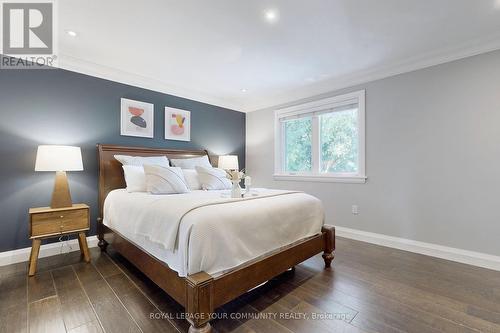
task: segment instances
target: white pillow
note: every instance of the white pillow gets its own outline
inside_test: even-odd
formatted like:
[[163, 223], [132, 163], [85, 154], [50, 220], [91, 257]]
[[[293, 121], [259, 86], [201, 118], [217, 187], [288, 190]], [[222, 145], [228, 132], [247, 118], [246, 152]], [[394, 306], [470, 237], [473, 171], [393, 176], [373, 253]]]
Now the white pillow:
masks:
[[201, 184], [199, 180], [198, 172], [196, 170], [190, 169], [182, 169], [183, 174], [186, 181], [190, 190], [201, 190], [202, 188]]
[[198, 173], [201, 184], [203, 189], [208, 190], [218, 190], [231, 189], [232, 185], [231, 181], [227, 178], [227, 174], [224, 170], [217, 168], [212, 167], [208, 168], [200, 166], [196, 166], [196, 170]]
[[143, 167], [142, 166], [124, 165], [122, 167], [124, 171], [127, 192], [146, 192], [146, 179]]
[[147, 191], [153, 194], [163, 194], [186, 193], [190, 191], [184, 177], [181, 169], [177, 167], [167, 167], [152, 165], [144, 165], [144, 169], [146, 180], [146, 185]]
[[168, 167], [170, 166], [168, 158], [165, 156], [150, 156], [146, 157], [138, 156], [118, 155], [114, 155], [114, 158], [124, 165], [142, 166], [146, 164], [153, 165]]
[[212, 166], [209, 160], [207, 155], [204, 155], [204, 156], [192, 158], [180, 159], [171, 159], [172, 165], [184, 169], [195, 169], [196, 166], [206, 167], [207, 168], [211, 168]]

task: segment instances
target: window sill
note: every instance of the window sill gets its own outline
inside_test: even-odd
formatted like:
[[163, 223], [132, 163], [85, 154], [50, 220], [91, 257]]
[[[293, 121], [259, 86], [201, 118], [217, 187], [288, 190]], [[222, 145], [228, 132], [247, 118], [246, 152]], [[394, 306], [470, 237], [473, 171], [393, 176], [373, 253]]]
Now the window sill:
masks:
[[273, 176], [274, 180], [281, 181], [291, 181], [314, 182], [322, 182], [326, 183], [331, 182], [341, 183], [362, 184], [366, 183], [367, 176], [343, 176], [321, 175], [302, 175], [280, 174], [274, 174]]

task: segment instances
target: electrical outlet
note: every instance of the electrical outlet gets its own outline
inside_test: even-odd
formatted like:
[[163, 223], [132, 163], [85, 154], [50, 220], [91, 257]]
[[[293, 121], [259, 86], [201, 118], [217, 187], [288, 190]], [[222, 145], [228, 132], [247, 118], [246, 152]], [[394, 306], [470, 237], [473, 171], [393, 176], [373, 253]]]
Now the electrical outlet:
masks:
[[352, 205], [352, 213], [353, 215], [357, 215], [359, 214], [358, 207], [357, 205]]

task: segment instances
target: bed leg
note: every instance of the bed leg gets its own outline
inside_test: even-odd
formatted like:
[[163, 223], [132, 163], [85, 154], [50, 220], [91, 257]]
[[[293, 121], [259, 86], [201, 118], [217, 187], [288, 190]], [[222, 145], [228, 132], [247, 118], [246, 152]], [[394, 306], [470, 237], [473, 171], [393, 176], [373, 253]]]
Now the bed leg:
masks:
[[104, 239], [104, 234], [102, 222], [102, 218], [98, 218], [97, 221], [98, 236], [99, 242], [98, 240], [98, 245], [102, 252], [105, 252], [108, 245], [108, 244]]
[[106, 251], [108, 244], [104, 239], [99, 239], [98, 245], [102, 252], [106, 252]]
[[331, 267], [331, 263], [334, 258], [335, 242], [335, 229], [333, 226], [325, 225], [322, 227], [322, 231], [324, 236], [325, 245], [324, 243], [324, 252], [322, 256], [324, 260], [325, 264], [325, 268], [329, 268]]
[[206, 323], [205, 326], [197, 328], [195, 328], [191, 323], [191, 326], [189, 328], [188, 333], [207, 333], [212, 332], [212, 328], [210, 324], [211, 323]]
[[186, 318], [190, 324], [189, 333], [201, 333], [212, 332], [211, 326], [209, 322], [212, 318], [213, 310], [213, 277], [203, 271], [186, 277]]

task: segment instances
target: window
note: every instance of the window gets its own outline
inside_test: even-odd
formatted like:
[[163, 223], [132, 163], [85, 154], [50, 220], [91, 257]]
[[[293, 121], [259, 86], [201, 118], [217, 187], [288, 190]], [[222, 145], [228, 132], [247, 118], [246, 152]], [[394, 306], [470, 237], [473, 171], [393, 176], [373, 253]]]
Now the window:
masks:
[[325, 99], [278, 110], [275, 115], [276, 134], [275, 161], [275, 173], [274, 178], [278, 180], [332, 181], [347, 182], [365, 182], [365, 144], [364, 140], [365, 130], [365, 91], [357, 92]]

